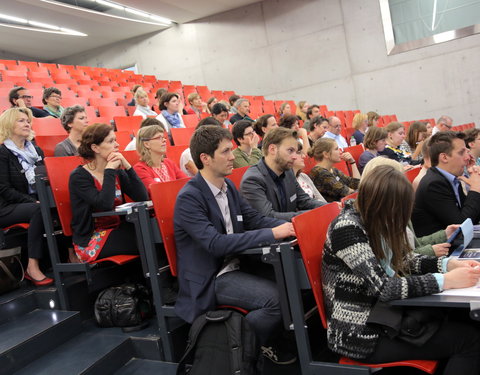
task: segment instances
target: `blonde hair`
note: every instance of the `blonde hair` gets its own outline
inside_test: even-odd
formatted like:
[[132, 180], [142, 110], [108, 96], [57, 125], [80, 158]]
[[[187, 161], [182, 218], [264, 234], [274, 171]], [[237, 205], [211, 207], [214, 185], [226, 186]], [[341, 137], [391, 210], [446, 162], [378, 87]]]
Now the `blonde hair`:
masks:
[[134, 97], [136, 101], [137, 99], [143, 97], [147, 97], [148, 99], [148, 95], [147, 92], [142, 89], [143, 88], [138, 88], [136, 91]]
[[[12, 133], [15, 126], [15, 124], [21, 113], [27, 115], [29, 122], [31, 123], [33, 118], [32, 111], [28, 108], [13, 107], [4, 111], [0, 116], [0, 143], [2, 143], [7, 139], [11, 138]], [[26, 140], [30, 141], [34, 138], [35, 134], [32, 129]]]
[[151, 125], [140, 128], [137, 134], [136, 141], [136, 149], [140, 157], [140, 160], [144, 162], [151, 167], [153, 166], [153, 161], [151, 156], [151, 152], [149, 148], [145, 147], [145, 141], [148, 141], [153, 138], [156, 134], [160, 133], [164, 134], [164, 128], [159, 125]]
[[308, 156], [312, 157], [317, 161], [321, 161], [325, 158], [324, 157], [323, 153], [326, 152], [328, 153], [332, 151], [337, 145], [336, 141], [330, 138], [320, 138], [315, 141], [315, 142], [313, 146], [308, 150]]
[[362, 113], [356, 113], [352, 121], [352, 128], [359, 129], [363, 123], [363, 122], [367, 120], [368, 122], [368, 117], [366, 114]]
[[370, 160], [365, 166], [361, 177], [361, 181], [378, 166], [385, 165], [393, 167], [393, 168], [402, 173], [404, 173], [404, 170], [402, 165], [398, 162], [392, 159], [383, 156], [379, 156]]
[[201, 96], [197, 93], [190, 93], [187, 98], [189, 104], [193, 104], [191, 103], [196, 99], [200, 97]]

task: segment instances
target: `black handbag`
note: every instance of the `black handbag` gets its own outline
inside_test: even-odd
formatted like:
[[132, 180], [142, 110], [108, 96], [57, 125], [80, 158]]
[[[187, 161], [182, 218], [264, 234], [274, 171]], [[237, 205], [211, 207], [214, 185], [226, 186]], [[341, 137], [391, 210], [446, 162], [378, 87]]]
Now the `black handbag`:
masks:
[[99, 293], [94, 306], [96, 320], [99, 326], [104, 327], [130, 327], [124, 331], [131, 331], [144, 328], [149, 323], [144, 321], [152, 315], [152, 307], [150, 293], [145, 287], [139, 284], [130, 283], [108, 288]]
[[432, 308], [408, 307], [392, 306], [384, 302], [378, 301], [370, 313], [367, 324], [375, 325], [381, 328], [381, 333], [393, 339], [395, 338], [406, 342], [416, 346], [422, 346], [437, 332], [446, 317], [446, 313], [442, 309]]
[[0, 250], [0, 294], [2, 294], [13, 290], [19, 287], [24, 278], [24, 269], [20, 259], [21, 247], [14, 247], [16, 248], [6, 249]]

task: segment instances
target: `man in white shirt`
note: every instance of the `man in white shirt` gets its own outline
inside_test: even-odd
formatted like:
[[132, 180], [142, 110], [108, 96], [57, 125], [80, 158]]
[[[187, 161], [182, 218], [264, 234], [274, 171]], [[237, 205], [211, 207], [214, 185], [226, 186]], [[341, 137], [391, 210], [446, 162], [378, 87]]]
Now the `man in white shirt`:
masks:
[[339, 148], [343, 149], [349, 146], [348, 145], [348, 144], [344, 137], [340, 134], [341, 132], [342, 125], [340, 119], [337, 117], [333, 116], [328, 118], [329, 128], [329, 129], [325, 134], [323, 137], [328, 138], [334, 139], [337, 143]]
[[442, 115], [437, 121], [437, 123], [435, 127], [434, 127], [432, 131], [432, 135], [433, 135], [440, 131], [450, 131], [453, 125], [453, 120], [450, 116]]

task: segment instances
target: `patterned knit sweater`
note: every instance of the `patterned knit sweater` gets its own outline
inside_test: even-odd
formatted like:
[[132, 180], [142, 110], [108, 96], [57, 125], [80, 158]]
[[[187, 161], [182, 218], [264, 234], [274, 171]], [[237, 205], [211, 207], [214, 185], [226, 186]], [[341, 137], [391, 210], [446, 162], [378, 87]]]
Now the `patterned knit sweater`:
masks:
[[370, 313], [377, 300], [387, 301], [427, 295], [439, 292], [439, 286], [432, 272], [442, 272], [442, 261], [444, 257], [437, 258], [430, 256], [412, 254], [406, 261], [410, 271], [410, 277], [389, 277], [377, 260], [369, 244], [368, 238], [359, 214], [353, 207], [353, 201], [349, 201], [344, 209], [336, 219], [331, 223], [325, 244], [322, 268], [322, 275], [324, 295], [328, 326], [327, 330], [328, 344], [330, 349], [335, 352], [349, 357], [359, 359], [368, 357], [374, 351], [380, 331], [377, 327], [371, 326], [366, 323]]

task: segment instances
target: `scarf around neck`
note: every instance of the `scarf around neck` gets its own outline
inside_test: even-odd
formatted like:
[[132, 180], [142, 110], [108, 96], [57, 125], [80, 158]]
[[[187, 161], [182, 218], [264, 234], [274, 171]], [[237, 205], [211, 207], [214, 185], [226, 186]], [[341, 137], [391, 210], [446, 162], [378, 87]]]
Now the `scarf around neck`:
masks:
[[11, 151], [17, 158], [25, 172], [25, 176], [28, 182], [29, 186], [29, 190], [35, 191], [34, 187], [35, 183], [35, 171], [36, 163], [43, 159], [38, 154], [33, 144], [29, 141], [25, 141], [25, 145], [23, 149], [18, 148], [14, 142], [10, 139], [6, 139], [4, 142], [5, 147]]
[[166, 110], [162, 110], [162, 114], [169, 123], [173, 128], [179, 128], [181, 123], [181, 120], [179, 115], [177, 111], [175, 114], [171, 114]]

